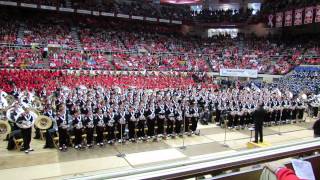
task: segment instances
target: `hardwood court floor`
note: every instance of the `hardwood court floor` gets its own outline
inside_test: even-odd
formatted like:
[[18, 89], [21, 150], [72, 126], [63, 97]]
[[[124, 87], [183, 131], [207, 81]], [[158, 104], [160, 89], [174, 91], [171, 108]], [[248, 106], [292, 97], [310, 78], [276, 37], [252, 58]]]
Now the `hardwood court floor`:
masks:
[[[37, 140], [32, 140], [32, 147], [36, 150], [26, 155], [22, 152], [16, 151], [6, 151], [6, 142], [0, 142], [0, 179], [20, 180], [29, 179], [60, 179], [85, 174], [92, 174], [102, 172], [113, 172], [142, 167], [189, 159], [204, 158], [207, 156], [227, 154], [236, 151], [240, 151], [246, 149], [246, 144], [250, 139], [250, 130], [227, 130], [226, 140], [224, 143], [224, 130], [213, 124], [206, 125], [208, 126], [198, 125], [201, 132], [200, 136], [185, 137], [184, 142], [186, 147], [185, 151], [179, 148], [184, 144], [182, 138], [170, 139], [164, 140], [157, 142], [148, 142], [128, 143], [122, 146], [118, 144], [112, 146], [108, 145], [102, 148], [98, 147], [82, 151], [78, 151], [70, 148], [67, 152], [62, 153], [54, 149], [41, 149], [45, 141]], [[311, 128], [315, 119], [307, 119], [307, 122], [280, 126], [281, 135], [278, 134], [279, 130], [278, 126], [268, 127], [264, 128], [265, 140], [269, 142], [273, 145], [277, 145], [286, 143], [299, 141], [313, 138], [313, 132]], [[126, 155], [124, 159], [116, 156], [120, 151]], [[225, 142], [229, 147], [222, 146]]]

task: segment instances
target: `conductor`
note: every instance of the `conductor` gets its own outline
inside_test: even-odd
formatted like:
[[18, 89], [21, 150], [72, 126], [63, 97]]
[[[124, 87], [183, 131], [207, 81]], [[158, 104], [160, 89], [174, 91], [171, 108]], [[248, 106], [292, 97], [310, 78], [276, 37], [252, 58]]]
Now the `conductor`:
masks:
[[264, 123], [266, 116], [267, 118], [267, 112], [264, 108], [263, 110], [263, 105], [261, 102], [258, 107], [253, 113], [253, 118], [255, 126], [255, 143], [259, 143], [258, 142], [258, 136], [260, 136], [260, 140], [259, 142], [262, 143], [263, 141], [263, 121]]

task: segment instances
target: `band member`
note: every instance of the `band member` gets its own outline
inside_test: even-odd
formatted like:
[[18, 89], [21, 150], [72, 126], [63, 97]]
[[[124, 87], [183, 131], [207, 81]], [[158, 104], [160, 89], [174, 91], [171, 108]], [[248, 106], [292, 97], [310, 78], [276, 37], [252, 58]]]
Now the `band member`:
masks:
[[58, 112], [58, 116], [56, 118], [57, 123], [58, 127], [59, 139], [59, 150], [64, 151], [68, 150], [67, 149], [69, 136], [68, 134], [68, 130], [70, 126], [70, 120], [67, 111], [66, 112], [64, 106], [60, 106], [62, 107], [60, 111]]
[[175, 113], [174, 109], [175, 110], [172, 104], [169, 104], [169, 105], [166, 110], [167, 122], [167, 126], [166, 131], [167, 135], [169, 135], [170, 136], [173, 132], [173, 127], [175, 123]]
[[23, 140], [23, 148], [22, 150], [26, 153], [28, 153], [33, 150], [30, 146], [31, 141], [32, 125], [35, 120], [33, 116], [30, 113], [29, 109], [25, 109], [25, 111], [22, 115], [18, 117], [17, 122], [17, 123], [21, 125], [20, 128], [21, 128], [21, 132]]
[[196, 131], [199, 117], [200, 115], [200, 111], [196, 104], [195, 103], [191, 110], [192, 117], [191, 120], [191, 132], [192, 134]]
[[74, 144], [75, 144], [74, 148], [77, 149], [82, 148], [82, 142], [83, 138], [82, 140], [83, 128], [83, 118], [80, 113], [80, 111], [76, 111], [78, 112], [75, 112], [74, 118], [72, 122], [73, 130], [75, 136], [75, 140]]
[[150, 138], [154, 136], [155, 130], [155, 119], [156, 117], [154, 104], [151, 104], [147, 111], [147, 121], [148, 133], [147, 131], [148, 138]]
[[166, 119], [165, 114], [165, 108], [164, 104], [160, 103], [157, 108], [156, 110], [157, 118], [157, 135], [159, 136], [163, 136], [164, 131], [164, 127], [165, 117]]
[[184, 130], [185, 132], [189, 132], [191, 130], [189, 129], [192, 116], [191, 110], [190, 109], [187, 103], [184, 110], [185, 116], [185, 122], [184, 126], [185, 124]]
[[94, 117], [92, 111], [88, 111], [88, 113], [85, 118], [83, 124], [85, 127], [85, 129], [87, 137], [87, 147], [89, 148], [93, 147], [94, 130]]
[[119, 143], [124, 142], [124, 136], [126, 125], [126, 116], [129, 115], [129, 112], [126, 111], [123, 105], [122, 107], [121, 105], [119, 113], [117, 120], [118, 118], [118, 124], [117, 122], [118, 128], [117, 127], [118, 131], [118, 136], [117, 138], [119, 139]]
[[115, 113], [113, 110], [114, 109], [110, 107], [106, 117], [107, 124], [106, 128], [108, 133], [107, 138], [108, 144], [113, 144], [115, 140], [115, 121], [116, 123], [115, 118], [116, 118]]
[[175, 132], [176, 134], [180, 134], [181, 136], [181, 129], [183, 122], [183, 113], [180, 107], [177, 107], [175, 111], [175, 120], [176, 118], [175, 125]]
[[[258, 109], [253, 112], [253, 116], [255, 127], [255, 140], [254, 142], [256, 143], [261, 142], [262, 144], [263, 140], [263, 123], [265, 120], [267, 113], [265, 109], [263, 109], [263, 104], [260, 104], [258, 108]], [[258, 136], [260, 136], [260, 140], [258, 142]]]
[[56, 116], [52, 109], [49, 107], [45, 107], [45, 109], [43, 115], [49, 117], [52, 121], [52, 126], [46, 130], [45, 134], [45, 138], [46, 142], [45, 141], [44, 149], [47, 148], [54, 148], [53, 137], [57, 136], [56, 132], [58, 131], [57, 123], [56, 120]]
[[102, 146], [104, 145], [103, 140], [103, 138], [104, 140], [103, 135], [106, 125], [107, 121], [105, 116], [104, 115], [103, 113], [102, 115], [102, 110], [100, 109], [98, 109], [98, 111], [96, 115], [94, 117], [94, 124], [96, 128], [97, 137], [96, 138], [96, 142], [98, 146]]
[[137, 132], [137, 136], [139, 140], [146, 140], [145, 137], [145, 131], [146, 117], [147, 113], [144, 108], [143, 105], [140, 105], [139, 112], [139, 120], [137, 126], [138, 131]]
[[135, 132], [136, 126], [139, 116], [138, 112], [136, 112], [136, 111], [132, 106], [129, 113], [128, 127], [129, 131], [129, 141], [136, 142], [135, 138], [136, 134]]

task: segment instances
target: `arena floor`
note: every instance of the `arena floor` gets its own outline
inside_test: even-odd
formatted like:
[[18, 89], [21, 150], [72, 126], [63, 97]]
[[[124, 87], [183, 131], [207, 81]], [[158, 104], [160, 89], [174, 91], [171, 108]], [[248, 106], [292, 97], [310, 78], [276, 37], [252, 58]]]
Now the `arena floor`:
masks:
[[[229, 147], [223, 146], [224, 140], [224, 130], [212, 124], [206, 126], [198, 125], [201, 132], [200, 136], [185, 137], [186, 150], [181, 150], [182, 142], [182, 138], [163, 140], [159, 142], [148, 142], [128, 143], [122, 146], [122, 151], [119, 144], [111, 146], [109, 145], [103, 148], [98, 147], [82, 151], [78, 151], [70, 148], [67, 152], [62, 153], [54, 149], [42, 149], [44, 141], [38, 140], [32, 140], [32, 146], [35, 150], [27, 155], [19, 151], [7, 151], [5, 148], [7, 142], [0, 142], [0, 179], [17, 179], [21, 180], [28, 179], [60, 179], [63, 177], [70, 177], [85, 174], [91, 174], [101, 172], [111, 172], [134, 168], [183, 160], [209, 156], [216, 154], [226, 154], [231, 152], [245, 150], [246, 144], [250, 139], [250, 130], [227, 130], [227, 139], [226, 143]], [[307, 122], [280, 126], [280, 130], [282, 134], [278, 134], [279, 130], [279, 126], [268, 127], [264, 128], [265, 140], [273, 145], [276, 145], [305, 140], [313, 138], [313, 130], [311, 129], [314, 119], [307, 118]], [[121, 151], [126, 154], [125, 158], [120, 158], [116, 156]]]

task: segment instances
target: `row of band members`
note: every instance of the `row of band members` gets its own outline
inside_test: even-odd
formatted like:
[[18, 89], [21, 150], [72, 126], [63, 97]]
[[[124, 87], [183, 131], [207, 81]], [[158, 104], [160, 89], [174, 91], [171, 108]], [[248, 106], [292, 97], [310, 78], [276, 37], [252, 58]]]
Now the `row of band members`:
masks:
[[[69, 137], [71, 132], [75, 137], [74, 142], [76, 150], [82, 147], [82, 136], [85, 132], [88, 147], [93, 147], [94, 133], [96, 134], [96, 144], [100, 146], [104, 146], [104, 132], [107, 132], [106, 139], [108, 143], [112, 143], [117, 139], [122, 141], [127, 133], [129, 141], [135, 142], [136, 138], [144, 140], [148, 138], [152, 138], [156, 135], [180, 135], [184, 132], [195, 133], [199, 119], [205, 123], [211, 120], [212, 112], [208, 107], [204, 108], [200, 107], [196, 104], [191, 104], [183, 109], [180, 107], [161, 105], [151, 107], [146, 109], [142, 108], [138, 110], [132, 107], [128, 111], [123, 108], [117, 109], [109, 108], [106, 112], [102, 109], [98, 109], [93, 113], [90, 109], [84, 116], [81, 112], [81, 107], [74, 109], [68, 108], [64, 104], [60, 104], [56, 114], [50, 106], [46, 106], [43, 115], [50, 117], [54, 122], [51, 128], [46, 131], [46, 141], [45, 148], [54, 148], [52, 137], [56, 136], [56, 130], [59, 134], [59, 150], [66, 150], [69, 144]], [[224, 119], [228, 119], [228, 128], [239, 127], [254, 123], [251, 111], [240, 111], [240, 109], [230, 108], [216, 107], [215, 112], [217, 124], [221, 125]], [[267, 123], [284, 121], [289, 120], [303, 119], [304, 108], [300, 108], [304, 104], [292, 102], [293, 108], [276, 109], [268, 114]], [[22, 137], [24, 141], [24, 145], [23, 149], [25, 152], [32, 151], [30, 147], [31, 137], [31, 128], [23, 129], [20, 128]], [[27, 109], [16, 121], [34, 121]], [[9, 142], [8, 149], [12, 149], [13, 144]], [[271, 106], [277, 106], [281, 104], [276, 102]], [[38, 128], [35, 134], [40, 134]], [[250, 107], [247, 109], [254, 108], [254, 106]], [[286, 105], [284, 102], [280, 105]], [[128, 133], [125, 132], [127, 128]], [[16, 126], [14, 129], [18, 129]]]

